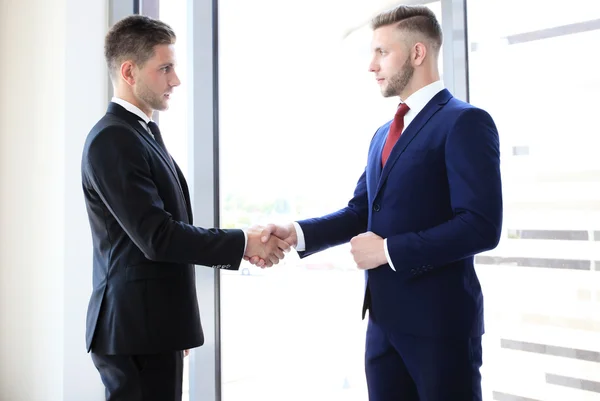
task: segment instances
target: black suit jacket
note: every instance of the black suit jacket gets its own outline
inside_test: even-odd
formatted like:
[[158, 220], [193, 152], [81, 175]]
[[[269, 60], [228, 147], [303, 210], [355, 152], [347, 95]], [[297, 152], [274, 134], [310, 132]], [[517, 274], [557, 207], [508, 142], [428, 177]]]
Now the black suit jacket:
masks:
[[204, 340], [200, 319], [195, 284], [194, 264], [226, 269], [238, 269], [244, 252], [245, 240], [242, 230], [203, 229], [192, 225], [192, 215], [187, 184], [179, 168], [140, 124], [138, 117], [112, 102], [105, 116], [93, 127], [86, 140], [82, 157], [82, 183], [93, 239], [93, 289], [87, 313], [86, 342], [88, 350], [100, 354], [143, 354], [188, 349], [202, 345]]

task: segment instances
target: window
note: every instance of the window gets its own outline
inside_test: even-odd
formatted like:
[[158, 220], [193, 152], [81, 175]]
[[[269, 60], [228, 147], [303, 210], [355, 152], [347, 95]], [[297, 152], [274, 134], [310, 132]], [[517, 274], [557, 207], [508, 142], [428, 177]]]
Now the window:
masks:
[[597, 157], [596, 108], [600, 82], [594, 50], [600, 40], [600, 3], [591, 1], [576, 0], [556, 6], [544, 1], [528, 0], [468, 0], [467, 4], [469, 21], [470, 101], [489, 111], [497, 123], [501, 143], [504, 192], [504, 234], [499, 247], [476, 258], [486, 302], [486, 334], [484, 338], [484, 364], [482, 370], [485, 400], [525, 399], [540, 400], [600, 400], [599, 306], [600, 298], [600, 247], [593, 233], [600, 229], [600, 162]]

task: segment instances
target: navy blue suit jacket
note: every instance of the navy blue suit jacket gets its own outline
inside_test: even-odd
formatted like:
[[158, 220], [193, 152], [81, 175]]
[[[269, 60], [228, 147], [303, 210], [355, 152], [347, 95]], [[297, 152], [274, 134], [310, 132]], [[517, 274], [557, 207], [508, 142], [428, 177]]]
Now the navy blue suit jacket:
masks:
[[446, 90], [441, 90], [407, 127], [393, 149], [385, 167], [381, 168], [381, 154], [391, 122], [379, 128], [371, 141], [366, 169], [358, 181], [353, 197], [347, 207], [323, 217], [298, 221], [305, 235], [306, 251], [299, 254], [303, 257], [346, 242], [356, 235], [369, 230], [387, 239], [389, 254], [396, 271], [387, 264], [366, 272], [365, 308], [369, 309], [370, 317], [386, 329], [396, 332], [429, 337], [481, 336], [484, 332], [482, 291], [474, 269], [474, 255], [497, 246], [501, 234], [502, 214], [502, 197], [498, 132], [492, 118], [484, 111], [455, 98]]

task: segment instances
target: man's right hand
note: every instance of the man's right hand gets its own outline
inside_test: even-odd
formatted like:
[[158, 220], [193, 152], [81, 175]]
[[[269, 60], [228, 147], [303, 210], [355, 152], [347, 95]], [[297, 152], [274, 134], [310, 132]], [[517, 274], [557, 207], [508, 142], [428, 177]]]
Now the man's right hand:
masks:
[[253, 227], [247, 231], [248, 241], [244, 258], [244, 259], [256, 262], [252, 263], [261, 267], [269, 267], [279, 263], [279, 260], [283, 259], [284, 253], [290, 251], [290, 244], [276, 236], [269, 236], [265, 239], [264, 233], [269, 229], [267, 227], [263, 229], [260, 227]]
[[266, 242], [273, 236], [277, 237], [287, 243], [291, 246], [297, 246], [298, 240], [296, 230], [293, 222], [285, 225], [281, 225], [269, 224], [263, 229], [261, 238], [262, 242]]
[[[298, 242], [296, 230], [293, 222], [285, 225], [268, 224], [261, 232], [261, 243], [267, 244], [275, 238], [288, 244], [288, 251], [290, 246], [296, 246]], [[262, 259], [257, 255], [253, 255], [245, 260], [249, 260], [251, 264], [260, 266], [264, 265], [267, 261]]]

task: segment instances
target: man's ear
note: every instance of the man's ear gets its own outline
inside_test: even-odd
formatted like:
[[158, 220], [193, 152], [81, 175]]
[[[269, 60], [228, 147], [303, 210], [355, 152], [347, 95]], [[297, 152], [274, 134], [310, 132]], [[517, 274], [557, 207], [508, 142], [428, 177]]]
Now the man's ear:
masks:
[[411, 52], [411, 56], [413, 64], [413, 65], [418, 66], [422, 65], [427, 55], [427, 47], [421, 42], [417, 42], [413, 47]]
[[122, 63], [120, 69], [120, 74], [121, 78], [131, 86], [135, 84], [136, 80], [135, 73], [136, 66], [133, 62], [128, 60]]

